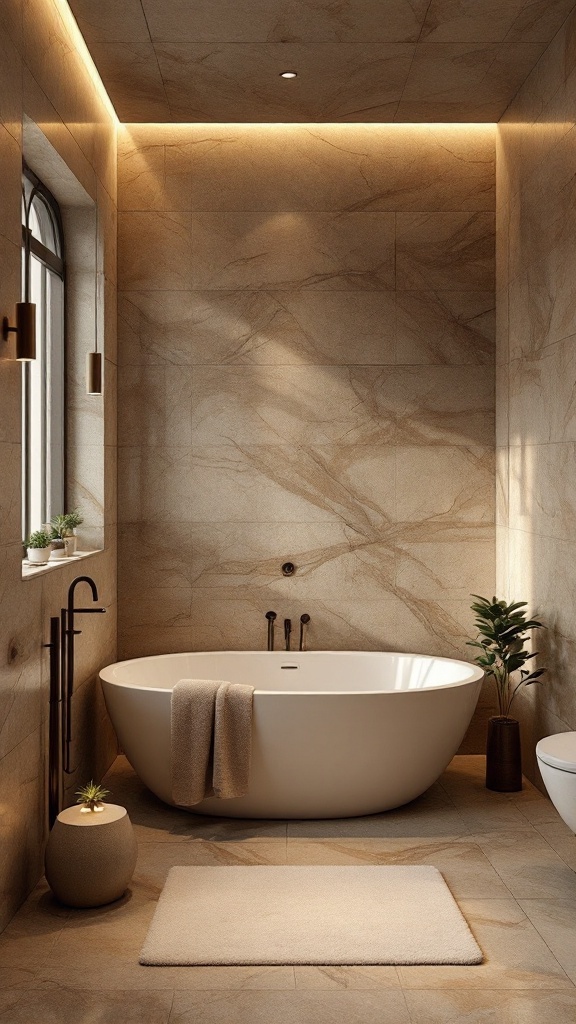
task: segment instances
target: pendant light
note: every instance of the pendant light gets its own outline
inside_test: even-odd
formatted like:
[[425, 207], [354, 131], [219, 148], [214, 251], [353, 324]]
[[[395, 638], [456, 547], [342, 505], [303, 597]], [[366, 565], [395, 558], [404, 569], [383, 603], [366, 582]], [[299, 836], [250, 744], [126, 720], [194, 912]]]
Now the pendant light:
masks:
[[87, 353], [86, 372], [86, 391], [88, 395], [99, 396], [103, 395], [102, 366], [102, 354], [98, 351], [99, 297], [99, 277], [98, 250], [98, 205], [96, 201], [95, 212], [95, 279], [94, 302], [95, 329], [94, 344], [94, 350]]

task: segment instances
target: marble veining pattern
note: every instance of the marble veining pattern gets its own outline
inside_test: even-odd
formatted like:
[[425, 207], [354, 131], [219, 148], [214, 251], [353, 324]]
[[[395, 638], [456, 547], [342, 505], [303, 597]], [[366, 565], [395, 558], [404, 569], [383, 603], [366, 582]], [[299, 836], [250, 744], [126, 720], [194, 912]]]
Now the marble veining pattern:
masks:
[[[503, 1021], [507, 1024], [571, 1024], [576, 1006], [574, 840], [547, 799], [527, 781], [519, 794], [498, 794], [485, 790], [483, 757], [456, 757], [436, 784], [414, 803], [380, 815], [331, 821], [249, 821], [198, 817], [163, 805], [141, 784], [124, 758], [118, 758], [105, 780], [116, 801], [128, 807], [139, 844], [138, 865], [127, 897], [105, 909], [71, 911], [56, 904], [42, 881], [0, 937], [0, 1021], [12, 1024], [117, 1020], [163, 1024], [248, 1024], [281, 1021], [296, 1024], [313, 1019], [325, 1024], [362, 1024], [368, 1019], [390, 1024], [467, 1024], [471, 1021]], [[168, 872], [173, 865], [350, 865], [415, 864], [432, 864], [441, 871], [483, 951], [484, 963], [474, 967], [315, 966], [143, 968], [137, 957]], [[87, 957], [99, 970], [86, 971]]]
[[524, 737], [525, 770], [534, 781], [541, 782], [533, 753], [535, 742], [544, 735], [576, 729], [576, 706], [572, 660], [576, 646], [576, 630], [572, 613], [574, 597], [573, 545], [576, 527], [576, 499], [573, 485], [575, 449], [574, 339], [576, 332], [576, 310], [572, 281], [574, 270], [573, 222], [574, 98], [576, 86], [576, 21], [572, 13], [502, 119], [498, 132], [497, 233], [501, 238], [497, 275], [498, 302], [497, 417], [500, 474], [497, 528], [498, 590], [526, 600], [548, 627], [542, 638], [539, 663], [548, 667], [544, 686], [531, 688], [517, 704]]
[[[493, 588], [494, 135], [490, 127], [330, 126], [128, 126], [119, 137], [119, 346], [120, 616], [121, 654], [126, 657], [171, 650], [263, 647], [262, 619], [269, 607], [294, 618], [311, 613], [310, 646], [337, 649], [400, 649], [469, 657], [465, 644], [470, 627], [469, 593]], [[487, 692], [467, 743], [480, 750], [483, 719], [491, 699]], [[279, 566], [289, 558], [299, 567], [293, 580], [282, 577]]]
[[[202, 0], [192, 6], [185, 0], [130, 0], [120, 8], [110, 0], [99, 2], [97, 18], [90, 0], [71, 0], [71, 5], [122, 122], [414, 122], [497, 121], [572, 8], [573, 0], [409, 0], [344, 0], [328, 4], [318, 0], [243, 0], [231, 5], [224, 0]], [[298, 78], [288, 83], [278, 77], [288, 66], [298, 69]]]
[[[73, 701], [76, 773], [69, 780], [68, 802], [81, 781], [103, 774], [116, 754], [117, 742], [103, 706], [94, 673], [116, 655], [116, 475], [115, 394], [116, 324], [111, 296], [116, 282], [116, 143], [114, 127], [61, 17], [60, 5], [48, 0], [2, 0], [0, 14], [0, 311], [13, 321], [15, 303], [21, 300], [21, 175], [23, 155], [40, 177], [53, 176], [49, 183], [65, 206], [70, 198], [69, 183], [62, 175], [62, 161], [99, 206], [101, 272], [105, 303], [106, 394], [103, 400], [85, 399], [85, 387], [72, 357], [75, 339], [85, 361], [86, 317], [84, 309], [84, 335], [69, 302], [69, 497], [83, 507], [87, 524], [80, 542], [89, 546], [97, 522], [101, 547], [103, 529], [106, 550], [89, 556], [82, 565], [96, 580], [107, 615], [87, 617], [99, 622], [82, 625], [83, 634], [78, 648], [76, 686]], [[58, 614], [79, 564], [60, 566], [47, 574], [22, 580], [21, 491], [21, 365], [8, 357], [12, 350], [2, 342], [0, 356], [0, 398], [3, 411], [0, 434], [0, 617], [2, 633], [0, 661], [0, 928], [4, 927], [40, 877], [47, 830], [47, 787], [48, 657], [41, 645], [48, 640], [49, 616]], [[12, 999], [4, 961], [0, 956], [0, 1017], [24, 1020], [36, 1011], [26, 1005], [26, 998]], [[69, 245], [69, 296], [78, 296], [82, 290], [76, 267], [86, 255]], [[41, 167], [34, 144], [41, 133], [46, 141]], [[27, 972], [18, 967], [15, 977], [28, 978]], [[44, 1020], [50, 1020], [50, 1008], [44, 1003]]]

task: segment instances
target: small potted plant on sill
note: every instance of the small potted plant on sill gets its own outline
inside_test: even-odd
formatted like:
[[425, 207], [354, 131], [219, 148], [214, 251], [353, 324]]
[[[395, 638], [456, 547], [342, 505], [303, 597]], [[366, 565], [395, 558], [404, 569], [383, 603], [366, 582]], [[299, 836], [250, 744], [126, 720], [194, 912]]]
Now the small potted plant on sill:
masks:
[[42, 529], [31, 534], [27, 542], [27, 556], [28, 562], [35, 564], [46, 564], [50, 558], [51, 548], [51, 538], [49, 534]]
[[75, 508], [72, 512], [64, 514], [63, 519], [65, 522], [66, 533], [65, 540], [67, 554], [71, 555], [75, 554], [77, 547], [77, 541], [76, 530], [83, 522], [83, 516], [79, 508]]
[[78, 798], [76, 802], [81, 805], [81, 813], [96, 813], [104, 811], [105, 807], [104, 800], [106, 796], [110, 795], [110, 792], [102, 786], [91, 781], [82, 787], [75, 793]]
[[529, 653], [525, 647], [529, 631], [544, 628], [542, 623], [535, 619], [527, 619], [526, 602], [507, 603], [494, 597], [490, 600], [478, 595], [472, 595], [476, 600], [471, 606], [476, 615], [475, 625], [478, 633], [476, 640], [468, 643], [481, 651], [474, 659], [496, 683], [499, 715], [489, 718], [486, 754], [486, 788], [501, 792], [514, 792], [522, 789], [521, 755], [519, 722], [510, 715], [512, 704], [520, 689], [539, 682], [546, 669], [540, 668], [533, 671], [524, 667], [538, 652]]
[[51, 523], [51, 529], [52, 551], [50, 556], [51, 560], [61, 559], [67, 557], [66, 543], [67, 527], [64, 515], [57, 515], [52, 518]]

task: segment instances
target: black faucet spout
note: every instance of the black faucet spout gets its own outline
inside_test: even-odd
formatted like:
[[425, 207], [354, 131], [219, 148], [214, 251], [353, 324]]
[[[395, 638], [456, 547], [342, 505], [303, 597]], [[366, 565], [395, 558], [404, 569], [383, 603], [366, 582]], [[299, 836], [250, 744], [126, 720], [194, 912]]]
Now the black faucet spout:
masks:
[[285, 650], [290, 652], [290, 640], [292, 628], [291, 620], [287, 617], [284, 621]]
[[64, 702], [63, 715], [62, 743], [63, 751], [63, 769], [66, 774], [72, 774], [71, 759], [72, 728], [71, 723], [75, 660], [74, 640], [80, 631], [75, 628], [75, 614], [105, 613], [106, 609], [101, 607], [74, 607], [76, 588], [82, 583], [86, 583], [90, 588], [94, 605], [99, 601], [97, 585], [90, 576], [78, 576], [71, 583], [68, 590], [67, 608], [61, 609], [61, 669], [63, 682], [62, 691], [62, 697]]
[[277, 613], [273, 611], [268, 611], [265, 616], [268, 621], [267, 646], [268, 651], [274, 651], [274, 622], [277, 617]]
[[306, 648], [306, 631], [311, 618], [309, 614], [305, 613], [300, 618], [300, 627], [299, 650], [303, 652]]
[[92, 594], [92, 598], [95, 603], [99, 600], [97, 587], [93, 579], [88, 576], [77, 576], [71, 583], [69, 587], [68, 594], [67, 608], [69, 616], [73, 616], [75, 612], [85, 611], [85, 609], [75, 609], [74, 606], [75, 591], [78, 585], [84, 582], [90, 587]]

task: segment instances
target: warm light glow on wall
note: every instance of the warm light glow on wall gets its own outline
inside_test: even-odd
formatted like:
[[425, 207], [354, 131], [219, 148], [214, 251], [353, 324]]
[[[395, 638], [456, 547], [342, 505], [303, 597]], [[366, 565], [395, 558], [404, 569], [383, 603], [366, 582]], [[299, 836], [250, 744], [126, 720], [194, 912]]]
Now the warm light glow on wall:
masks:
[[498, 122], [324, 122], [222, 122], [179, 122], [118, 122], [123, 127], [129, 129], [143, 129], [154, 128], [174, 131], [194, 128], [208, 130], [220, 128], [228, 130], [239, 129], [312, 129], [319, 130], [332, 129], [342, 131], [348, 128], [353, 129], [380, 130], [385, 129], [434, 130], [495, 130], [498, 126]]
[[66, 29], [70, 36], [75, 48], [79, 55], [98, 94], [105, 106], [112, 120], [116, 124], [120, 123], [115, 110], [80, 30], [69, 6], [67, 0], [53, 0]]

